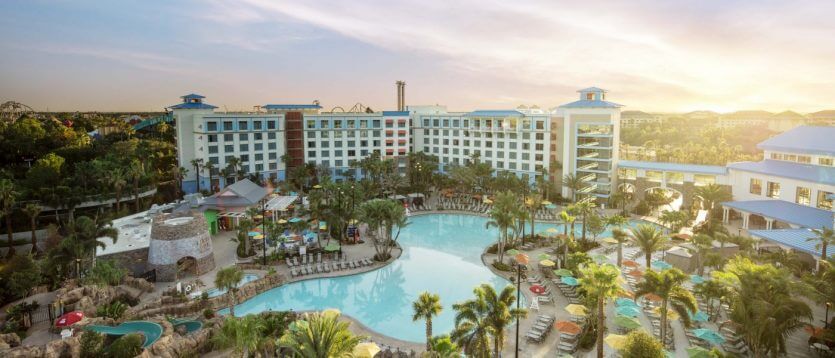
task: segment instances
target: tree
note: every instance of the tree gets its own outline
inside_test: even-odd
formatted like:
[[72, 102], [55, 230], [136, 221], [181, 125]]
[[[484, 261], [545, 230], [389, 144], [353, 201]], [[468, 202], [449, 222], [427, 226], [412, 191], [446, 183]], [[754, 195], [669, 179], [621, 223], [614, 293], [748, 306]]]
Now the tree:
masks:
[[584, 201], [576, 204], [574, 206], [577, 213], [582, 219], [581, 234], [581, 240], [586, 242], [587, 224], [587, 220], [588, 216], [594, 212], [595, 204], [589, 201]]
[[827, 251], [828, 246], [835, 243], [835, 230], [825, 227], [820, 228], [822, 229], [812, 229], [816, 237], [812, 238], [808, 238], [807, 241], [817, 241], [815, 248], [817, 250], [821, 250], [821, 260], [825, 260], [828, 258]]
[[665, 350], [661, 342], [646, 332], [641, 330], [636, 330], [629, 333], [627, 336], [626, 342], [623, 349], [619, 351], [621, 358], [662, 358], [666, 357]]
[[144, 339], [142, 335], [135, 333], [131, 333], [118, 338], [105, 349], [107, 358], [130, 358], [138, 356], [142, 351], [142, 346]]
[[[195, 176], [196, 180], [196, 191], [198, 194], [201, 190], [200, 189], [200, 173], [202, 172], [203, 166], [203, 159], [201, 158], [191, 159], [190, 163], [194, 169]], [[211, 187], [211, 182], [210, 185]]]
[[252, 315], [248, 315], [241, 318], [233, 318], [225, 320], [221, 327], [211, 339], [213, 344], [216, 349], [224, 349], [233, 348], [235, 353], [243, 357], [248, 357], [250, 353], [258, 351], [259, 347], [263, 345], [265, 340], [270, 339], [264, 334], [265, 326], [265, 322], [260, 316]]
[[597, 358], [603, 358], [603, 340], [605, 328], [605, 318], [604, 307], [607, 300], [616, 297], [622, 290], [616, 279], [620, 276], [620, 270], [616, 267], [608, 264], [600, 265], [594, 263], [590, 263], [581, 269], [581, 275], [580, 284], [590, 297], [595, 299], [597, 303], [597, 338], [596, 342], [597, 346]]
[[37, 262], [29, 255], [15, 255], [7, 263], [0, 272], [0, 277], [4, 294], [10, 294], [12, 299], [24, 297], [29, 293], [32, 288], [40, 284], [42, 277], [42, 272]]
[[85, 330], [82, 334], [80, 340], [80, 358], [97, 358], [102, 356], [103, 347], [105, 335], [93, 331]]
[[[531, 224], [531, 237], [534, 237], [535, 233], [535, 227], [536, 213], [538, 209], [542, 206], [543, 200], [542, 196], [538, 193], [534, 192], [529, 195], [525, 203], [530, 211], [529, 216]], [[536, 177], [540, 178], [541, 176]]]
[[132, 184], [132, 188], [134, 196], [134, 206], [136, 211], [140, 211], [140, 202], [139, 193], [140, 181], [146, 177], [146, 172], [143, 164], [138, 160], [134, 159], [130, 164], [126, 172], [126, 177], [130, 180]]
[[708, 253], [711, 252], [713, 245], [713, 238], [705, 234], [698, 234], [693, 237], [692, 242], [696, 249], [697, 261], [697, 271], [699, 275], [704, 275], [704, 268]]
[[30, 222], [31, 236], [31, 242], [32, 246], [31, 253], [34, 255], [39, 252], [37, 245], [37, 239], [36, 235], [37, 227], [37, 223], [38, 217], [41, 212], [41, 209], [39, 205], [32, 203], [28, 203], [22, 210], [24, 214], [28, 217]]
[[622, 212], [622, 216], [628, 216], [629, 214], [627, 206], [631, 203], [634, 198], [634, 194], [630, 192], [626, 191], [624, 187], [620, 187], [616, 192], [612, 194], [611, 200], [616, 209], [620, 205]]
[[114, 191], [115, 196], [116, 212], [119, 213], [122, 196], [122, 191], [127, 184], [125, 173], [123, 169], [118, 167], [110, 170], [106, 175], [106, 179], [107, 181]]
[[718, 307], [725, 298], [728, 292], [727, 288], [722, 284], [715, 280], [705, 280], [705, 281], [694, 286], [694, 293], [702, 297], [706, 303], [706, 312], [712, 319], [718, 317]]
[[526, 309], [516, 309], [512, 307], [516, 301], [515, 291], [515, 287], [511, 285], [506, 286], [502, 291], [498, 292], [489, 284], [482, 284], [476, 291], [476, 295], [482, 297], [486, 301], [488, 308], [487, 324], [491, 327], [490, 332], [493, 338], [494, 356], [499, 357], [502, 350], [505, 339], [505, 332], [508, 327], [513, 324], [516, 317], [523, 317], [526, 313]]
[[592, 238], [592, 240], [596, 240], [600, 234], [604, 232], [608, 226], [605, 218], [595, 212], [591, 212], [586, 218], [584, 222], [585, 224], [586, 230]]
[[13, 257], [15, 253], [13, 242], [12, 216], [18, 195], [20, 194], [16, 190], [14, 182], [9, 179], [0, 179], [0, 200], [1, 204], [0, 209], [2, 212], [1, 216], [5, 216], [6, 221], [7, 239], [7, 245], [8, 249], [7, 253], [7, 257]]
[[208, 172], [209, 186], [209, 192], [213, 193], [215, 192], [214, 177], [216, 169], [215, 164], [210, 161], [203, 164], [202, 168], [206, 170]]
[[663, 210], [659, 218], [659, 221], [666, 226], [669, 227], [672, 232], [677, 232], [683, 227], [688, 226], [690, 219], [690, 214], [686, 211], [682, 210], [674, 211]]
[[95, 252], [97, 248], [105, 248], [106, 244], [98, 239], [104, 237], [109, 237], [115, 245], [118, 238], [118, 230], [110, 226], [108, 221], [100, 221], [92, 219], [86, 216], [82, 216], [68, 224], [68, 237], [62, 241], [59, 248], [65, 258], [76, 261], [76, 275], [80, 277], [80, 267], [82, 263], [88, 260], [92, 262], [95, 257]]
[[455, 326], [451, 334], [451, 338], [454, 343], [461, 347], [466, 355], [479, 358], [486, 358], [490, 356], [490, 333], [492, 328], [489, 319], [490, 311], [490, 307], [479, 287], [474, 290], [476, 298], [459, 303], [454, 304], [452, 308], [456, 311], [455, 320]]
[[622, 266], [623, 252], [623, 245], [628, 239], [628, 235], [626, 231], [619, 227], [612, 230], [612, 236], [617, 242], [618, 247], [617, 248], [617, 266], [620, 267]]
[[[570, 214], [567, 210], [560, 211], [560, 221], [562, 224], [564, 229], [563, 240], [563, 258], [564, 262], [567, 259], [570, 241], [574, 238], [574, 232], [573, 228], [576, 217]], [[569, 236], [569, 225], [572, 229]]]
[[647, 269], [651, 267], [651, 257], [653, 252], [664, 249], [669, 240], [660, 229], [653, 225], [649, 224], [641, 224], [636, 227], [631, 229], [632, 237], [633, 242], [638, 246], [645, 255], [646, 265]]
[[[230, 169], [230, 174], [233, 174], [235, 178], [235, 182], [241, 179], [239, 175], [239, 169], [241, 166], [241, 161], [239, 157], [231, 157], [227, 162], [227, 163], [231, 170]], [[224, 180], [228, 179], [224, 176]]]
[[731, 195], [729, 191], [725, 189], [720, 185], [713, 183], [710, 184], [696, 187], [694, 192], [694, 196], [701, 199], [704, 205], [704, 209], [708, 211], [708, 218], [713, 218], [715, 204], [731, 200]]
[[692, 293], [683, 286], [684, 282], [688, 280], [688, 276], [678, 269], [674, 268], [658, 272], [651, 270], [647, 270], [642, 281], [637, 284], [635, 292], [635, 298], [641, 297], [650, 294], [654, 294], [662, 298], [660, 310], [661, 318], [661, 326], [660, 331], [662, 340], [666, 340], [668, 309], [671, 307], [681, 318], [681, 320], [685, 327], [689, 327], [690, 323], [690, 312], [697, 312], [697, 306], [695, 298]]
[[235, 266], [232, 266], [222, 269], [217, 272], [214, 283], [217, 288], [221, 290], [226, 290], [228, 296], [230, 301], [230, 316], [235, 317], [234, 308], [236, 304], [236, 299], [239, 283], [243, 278], [243, 272]]
[[514, 215], [514, 209], [516, 205], [516, 200], [514, 195], [510, 191], [497, 194], [493, 207], [490, 210], [489, 214], [490, 219], [485, 225], [486, 228], [494, 227], [498, 228], [500, 236], [498, 242], [497, 249], [498, 261], [502, 262], [505, 249], [508, 241], [509, 231], [514, 225], [515, 218]]
[[183, 182], [184, 178], [188, 171], [188, 169], [174, 165], [170, 170], [170, 175], [175, 179], [177, 187], [176, 186], [175, 193], [176, 197], [178, 198], [182, 197], [183, 192], [182, 191]]
[[422, 319], [425, 320], [426, 332], [426, 351], [432, 351], [432, 321], [433, 317], [439, 315], [443, 308], [440, 302], [440, 297], [436, 294], [431, 294], [428, 292], [423, 292], [413, 304], [413, 309], [414, 313], [412, 318], [414, 322]]
[[349, 329], [349, 322], [338, 321], [338, 315], [312, 314], [306, 316], [307, 324], [303, 324], [297, 329], [290, 329], [280, 338], [280, 344], [290, 350], [295, 357], [310, 358], [351, 357], [354, 347], [367, 337], [353, 335]]
[[382, 261], [388, 260], [391, 256], [392, 247], [397, 243], [401, 229], [408, 225], [405, 209], [398, 201], [386, 199], [375, 199], [363, 203], [360, 208], [360, 221], [366, 223], [373, 239], [376, 252], [375, 259]]
[[566, 174], [563, 178], [563, 185], [571, 190], [572, 202], [577, 202], [577, 193], [582, 187], [584, 183], [581, 178], [578, 177], [574, 174]]

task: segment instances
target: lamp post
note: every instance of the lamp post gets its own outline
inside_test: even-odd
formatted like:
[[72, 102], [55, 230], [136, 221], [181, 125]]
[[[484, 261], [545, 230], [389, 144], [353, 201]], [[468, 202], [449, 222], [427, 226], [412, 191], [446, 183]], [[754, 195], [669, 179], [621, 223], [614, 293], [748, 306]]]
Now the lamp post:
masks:
[[[517, 280], [516, 278], [517, 294], [516, 307], [518, 312], [520, 309], [521, 285], [521, 270], [522, 266], [528, 264], [529, 260], [528, 256], [522, 253], [515, 255], [515, 260], [517, 264]], [[520, 325], [520, 321], [518, 313], [516, 319], [516, 328], [515, 357], [518, 358], [519, 354], [519, 347]]]
[[80, 264], [81, 260], [80, 258], [76, 258], [76, 270], [77, 278], [80, 279]]
[[264, 203], [261, 208], [262, 231], [263, 247], [263, 265], [267, 266], [267, 258], [266, 254], [267, 250], [267, 232], [265, 224], [266, 222], [266, 215], [265, 213], [266, 203]]
[[830, 302], [826, 302], [825, 307], [826, 308], [825, 313], [825, 317], [824, 328], [827, 329], [829, 328], [829, 310], [832, 305], [832, 303]]

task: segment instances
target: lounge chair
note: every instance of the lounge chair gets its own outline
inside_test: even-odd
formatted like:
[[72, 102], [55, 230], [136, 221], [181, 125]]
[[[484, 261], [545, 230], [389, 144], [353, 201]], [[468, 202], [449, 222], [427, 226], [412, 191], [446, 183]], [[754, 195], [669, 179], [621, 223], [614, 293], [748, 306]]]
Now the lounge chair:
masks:
[[292, 277], [294, 277], [298, 276], [298, 273], [295, 268], [291, 268], [290, 271]]
[[322, 261], [322, 257], [321, 253], [317, 253], [316, 262], [321, 263]]
[[308, 263], [307, 260], [307, 256], [305, 255], [301, 255], [301, 263], [302, 265], [306, 265]]
[[291, 262], [289, 258], [285, 258], [285, 263], [286, 261], [287, 266], [292, 268], [293, 266], [293, 264]]
[[372, 266], [374, 263], [371, 259], [367, 258], [363, 259], [366, 263], [368, 266]]

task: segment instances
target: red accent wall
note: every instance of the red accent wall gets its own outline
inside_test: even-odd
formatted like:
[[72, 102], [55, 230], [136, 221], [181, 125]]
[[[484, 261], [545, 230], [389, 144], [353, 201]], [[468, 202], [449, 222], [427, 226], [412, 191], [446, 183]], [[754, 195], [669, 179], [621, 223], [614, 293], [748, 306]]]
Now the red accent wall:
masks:
[[289, 155], [290, 159], [288, 163], [288, 172], [293, 169], [303, 165], [305, 161], [304, 155], [303, 114], [300, 112], [288, 112], [285, 114], [286, 134], [286, 142], [287, 154]]

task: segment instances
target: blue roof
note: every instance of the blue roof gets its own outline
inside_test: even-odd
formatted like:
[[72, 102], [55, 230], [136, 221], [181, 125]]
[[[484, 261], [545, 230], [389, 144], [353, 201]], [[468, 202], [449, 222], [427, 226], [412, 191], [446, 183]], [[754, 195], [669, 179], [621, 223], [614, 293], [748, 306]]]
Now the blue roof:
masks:
[[174, 105], [167, 108], [174, 109], [213, 109], [218, 107], [204, 103], [182, 103], [175, 105]]
[[406, 111], [382, 111], [383, 116], [409, 116], [410, 112]]
[[757, 147], [764, 150], [791, 152], [822, 155], [835, 155], [835, 127], [829, 126], [799, 126], [759, 143]]
[[511, 116], [516, 117], [523, 117], [524, 114], [516, 110], [476, 110], [465, 114], [465, 116], [474, 117], [507, 117]]
[[702, 165], [659, 162], [635, 161], [622, 160], [618, 162], [618, 167], [641, 169], [657, 170], [662, 171], [682, 172], [704, 174], [723, 175], [727, 174], [727, 168], [723, 166]]
[[562, 105], [559, 107], [566, 108], [619, 108], [623, 106], [616, 103], [606, 101], [598, 100], [580, 100]]
[[267, 104], [262, 107], [268, 110], [278, 110], [285, 109], [289, 110], [296, 109], [322, 109], [321, 105], [315, 104]]
[[766, 159], [759, 162], [740, 162], [728, 164], [728, 168], [738, 170], [764, 174], [786, 178], [801, 180], [809, 182], [820, 183], [831, 185], [835, 185], [835, 167], [828, 167], [784, 161]]
[[186, 99], [201, 99], [205, 98], [204, 96], [197, 94], [192, 93], [187, 95], [181, 96], [181, 98]]
[[606, 90], [596, 87], [589, 87], [587, 88], [576, 91], [580, 93], [587, 92], [607, 92]]
[[751, 200], [749, 201], [742, 201], [724, 202], [721, 206], [735, 209], [762, 216], [774, 219], [778, 221], [807, 228], [833, 227], [833, 212], [812, 207], [781, 200]]
[[[799, 251], [805, 252], [818, 257], [821, 255], [821, 250], [814, 249], [818, 241], [808, 241], [808, 239], [818, 237], [811, 229], [776, 229], [774, 230], [749, 230], [748, 233], [753, 236], [757, 237], [783, 245], [787, 246]], [[827, 256], [831, 257], [834, 255], [830, 249]]]

